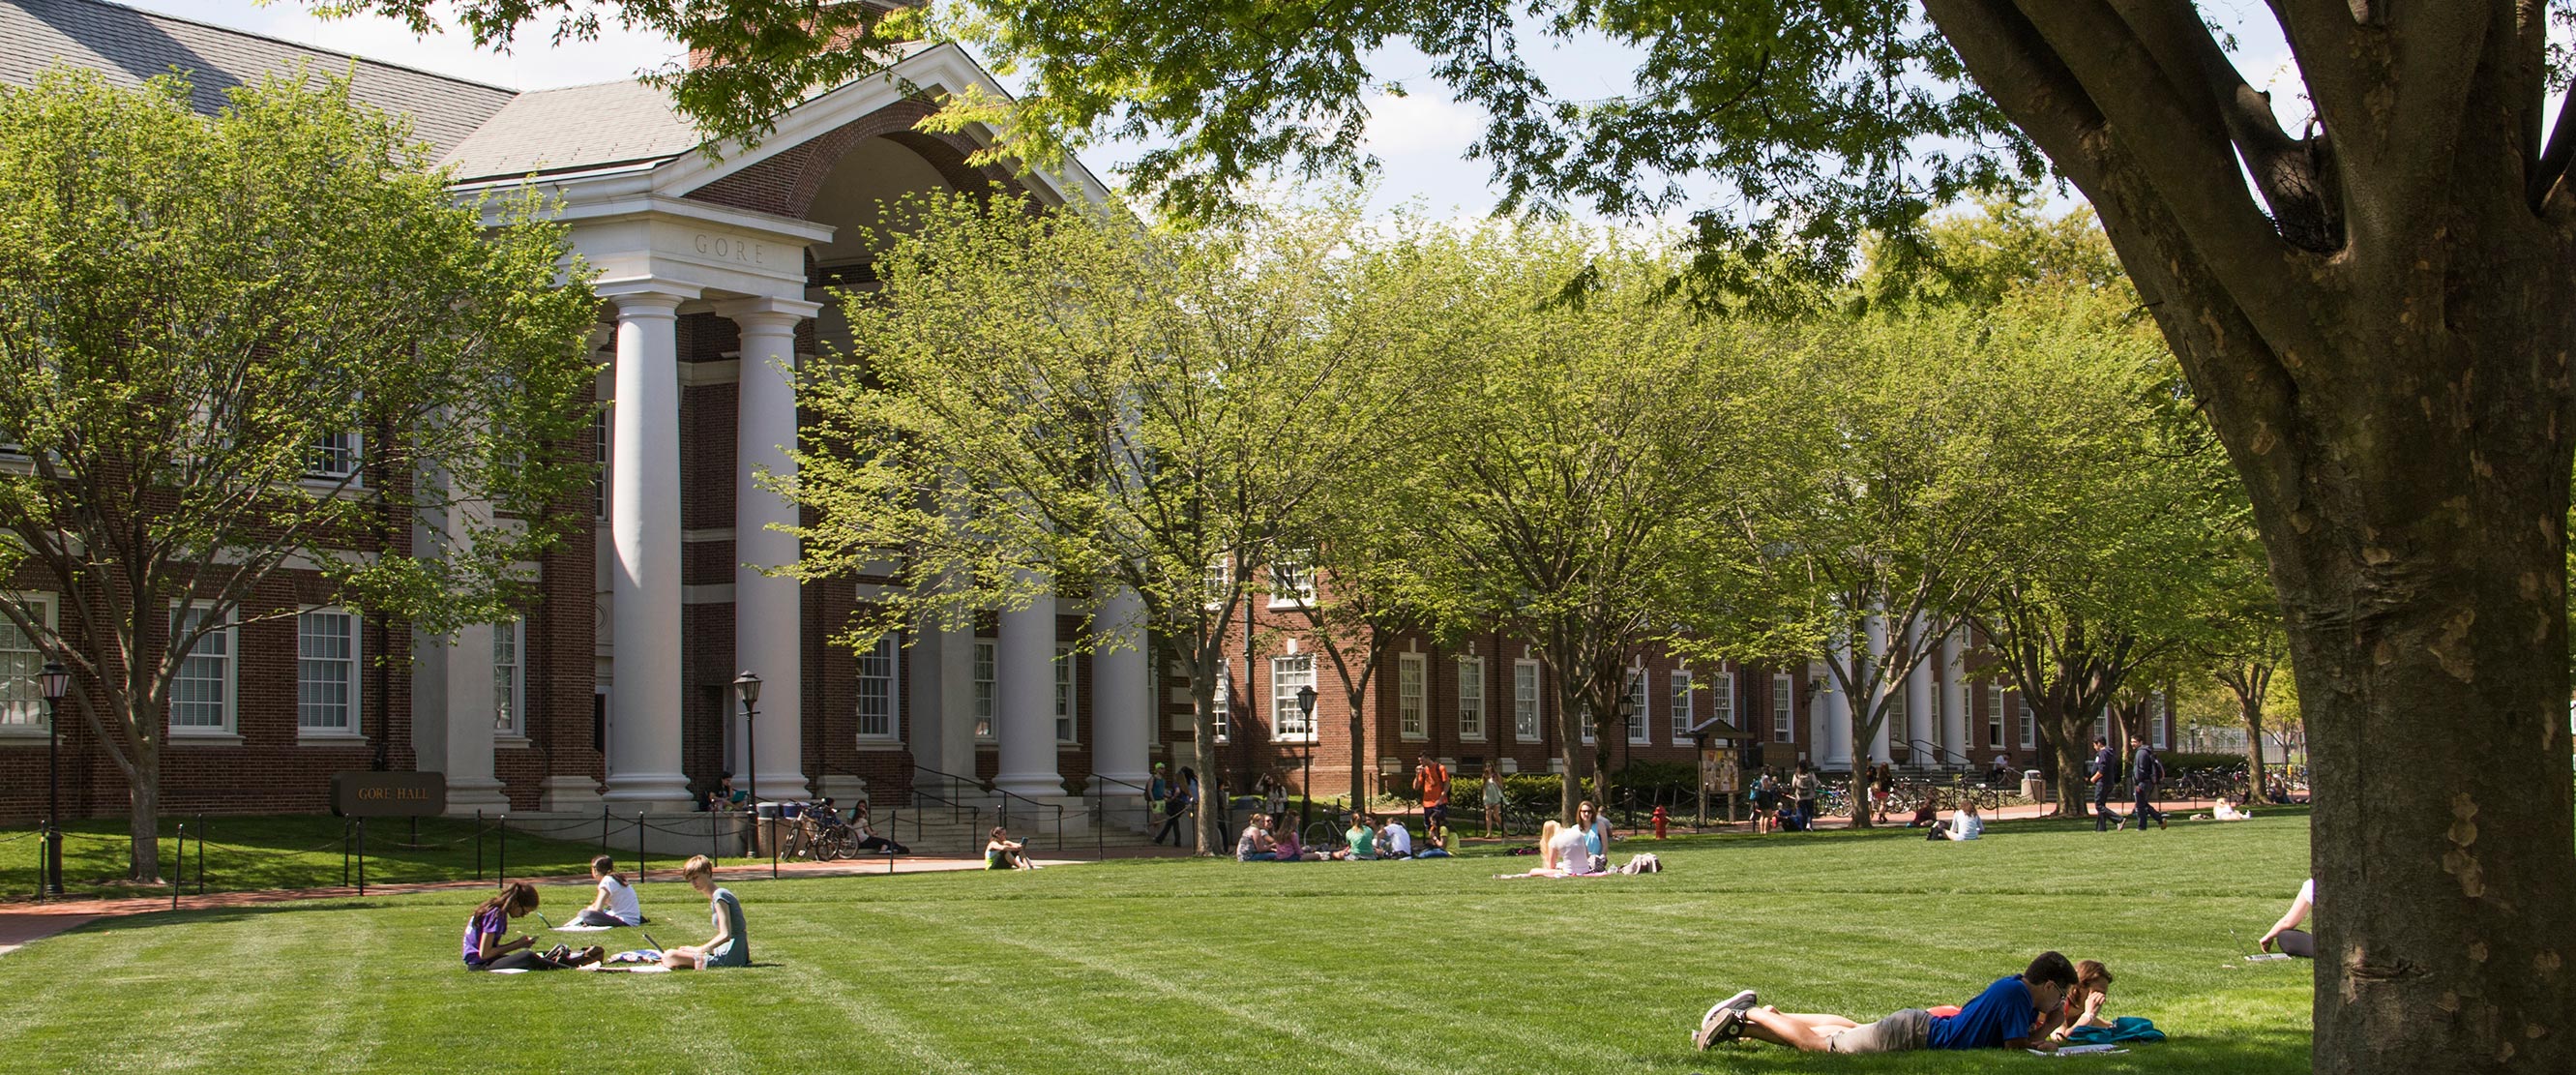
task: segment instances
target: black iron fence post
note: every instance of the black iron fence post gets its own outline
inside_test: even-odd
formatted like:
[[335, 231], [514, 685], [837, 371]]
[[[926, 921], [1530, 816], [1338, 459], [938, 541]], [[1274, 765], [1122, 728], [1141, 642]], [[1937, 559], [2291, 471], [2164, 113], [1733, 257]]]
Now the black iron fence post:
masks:
[[180, 888], [184, 884], [187, 840], [187, 825], [183, 822], [178, 824], [176, 846], [174, 850], [175, 870], [171, 885], [171, 908], [174, 912], [179, 909]]
[[604, 856], [609, 853], [609, 846], [611, 819], [611, 807], [603, 803], [602, 816], [602, 824], [600, 832], [600, 854]]
[[638, 883], [642, 883], [646, 878], [646, 826], [645, 813], [639, 810], [636, 821], [638, 841], [637, 865]]
[[356, 889], [359, 895], [364, 897], [366, 885], [365, 869], [366, 865], [366, 820], [362, 817], [356, 821], [357, 833], [356, 841], [357, 859]]
[[495, 872], [496, 886], [506, 883], [506, 812], [498, 815], [498, 822], [494, 828], [495, 844]]
[[203, 896], [205, 888], [205, 869], [204, 862], [205, 842], [203, 838], [205, 827], [202, 814], [197, 819], [196, 895]]
[[351, 882], [351, 870], [350, 847], [351, 824], [349, 820], [344, 819], [343, 824], [342, 842], [343, 854], [343, 874], [342, 887], [348, 887]]
[[478, 881], [483, 878], [483, 846], [484, 822], [482, 811], [478, 809], [475, 815], [475, 831], [474, 835], [475, 849], [475, 876]]

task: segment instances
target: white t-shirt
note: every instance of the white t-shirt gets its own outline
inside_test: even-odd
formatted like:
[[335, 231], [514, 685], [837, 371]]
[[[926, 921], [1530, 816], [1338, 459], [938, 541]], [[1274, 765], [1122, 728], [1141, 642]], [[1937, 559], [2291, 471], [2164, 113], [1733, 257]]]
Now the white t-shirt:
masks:
[[1409, 855], [1412, 851], [1412, 841], [1408, 829], [1398, 822], [1391, 822], [1385, 829], [1382, 837], [1383, 843], [1381, 855]]
[[2296, 900], [2308, 902], [2313, 906], [2314, 898], [2314, 882], [2312, 877], [2304, 881]]
[[1963, 811], [1954, 811], [1951, 820], [1949, 838], [1955, 841], [1978, 840], [1982, 834], [1983, 825], [1981, 816]]
[[605, 906], [607, 913], [627, 925], [640, 925], [643, 920], [636, 891], [630, 886], [625, 884], [614, 875], [600, 878], [597, 889], [606, 896]]

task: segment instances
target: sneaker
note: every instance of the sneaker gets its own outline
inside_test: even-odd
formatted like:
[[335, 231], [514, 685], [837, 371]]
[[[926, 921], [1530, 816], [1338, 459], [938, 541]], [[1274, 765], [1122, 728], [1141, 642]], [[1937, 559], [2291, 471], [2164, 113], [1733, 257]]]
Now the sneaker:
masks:
[[2157, 825], [2160, 830], [2164, 829], [2168, 827], [2168, 819], [2160, 815], [2157, 819]]
[[2124, 817], [2116, 820], [2113, 827], [2113, 831], [2124, 831], [2126, 826], [2126, 818]]
[[1704, 1016], [1701, 1025], [1692, 1038], [1695, 1047], [1703, 1051], [1718, 1043], [1735, 1040], [1742, 1035], [1744, 1013], [1758, 1002], [1756, 991], [1746, 990], [1712, 1006]]

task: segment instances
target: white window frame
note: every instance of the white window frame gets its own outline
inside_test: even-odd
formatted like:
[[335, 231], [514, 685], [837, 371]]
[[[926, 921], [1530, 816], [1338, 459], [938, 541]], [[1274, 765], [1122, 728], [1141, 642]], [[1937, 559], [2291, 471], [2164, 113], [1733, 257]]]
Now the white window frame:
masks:
[[2019, 704], [2019, 742], [2021, 749], [2027, 750], [2036, 748], [2037, 743], [2035, 713], [2026, 701]]
[[305, 481], [320, 485], [335, 486], [345, 483], [352, 488], [362, 488], [366, 443], [363, 431], [353, 429], [321, 437], [309, 447], [311, 455], [303, 475]]
[[1222, 555], [1209, 563], [1205, 580], [1208, 599], [1203, 606], [1212, 610], [1225, 604], [1232, 585], [1234, 562], [1230, 555]]
[[[898, 639], [890, 632], [879, 639], [870, 649], [854, 654], [855, 673], [854, 725], [858, 742], [879, 745], [898, 740], [900, 731], [901, 676]], [[868, 729], [871, 680], [881, 682], [882, 728], [873, 732]], [[870, 662], [883, 662], [882, 675], [871, 675]]]
[[1409, 742], [1428, 739], [1428, 699], [1427, 662], [1424, 655], [1417, 653], [1399, 654], [1398, 663], [1398, 705], [1400, 738]]
[[1485, 662], [1481, 656], [1458, 657], [1458, 736], [1460, 740], [1480, 742], [1486, 739], [1484, 675]]
[[1531, 659], [1514, 660], [1514, 727], [1516, 740], [1533, 743], [1543, 738], [1544, 718], [1542, 680], [1538, 661]]
[[[41, 640], [28, 636], [25, 649], [0, 650], [0, 736], [22, 735], [43, 736], [49, 734], [51, 717], [43, 693], [42, 673], [46, 662]], [[41, 616], [35, 617], [46, 630], [58, 627], [59, 594], [48, 591], [30, 591], [11, 594], [21, 604], [40, 603]], [[0, 629], [18, 634], [13, 622], [0, 618]], [[22, 662], [25, 667], [24, 673], [12, 672], [10, 665]]]
[[1077, 745], [1079, 741], [1078, 711], [1079, 707], [1077, 656], [1070, 644], [1060, 643], [1055, 647], [1053, 661], [1054, 707], [1054, 726], [1057, 743], [1061, 746]]
[[2165, 717], [2165, 706], [2163, 697], [2161, 693], [2151, 696], [2146, 710], [2147, 716], [2152, 732], [2150, 739], [2154, 749], [2160, 751], [2167, 749], [2167, 721]]
[[[515, 617], [491, 626], [493, 637], [494, 705], [494, 732], [496, 739], [524, 739], [526, 734], [526, 678], [525, 617]], [[509, 674], [504, 684], [504, 670]]]
[[[323, 606], [298, 612], [293, 622], [296, 638], [296, 728], [299, 739], [362, 739], [362, 709], [360, 668], [362, 661], [360, 619], [356, 613], [340, 606]], [[331, 664], [338, 664], [344, 696], [338, 725], [307, 723], [307, 707], [314, 704], [307, 696], [308, 672], [316, 672]], [[308, 649], [308, 620], [317, 625], [325, 618], [337, 619], [346, 633], [346, 654], [338, 657], [316, 657]]]
[[1588, 701], [1578, 702], [1576, 717], [1582, 744], [1590, 745], [1597, 742], [1597, 735], [1594, 723], [1590, 718]]
[[1270, 661], [1272, 680], [1270, 717], [1274, 740], [1282, 742], [1316, 743], [1315, 721], [1297, 706], [1297, 689], [1314, 686], [1316, 671], [1313, 653], [1302, 653], [1273, 657]]
[[971, 714], [974, 730], [974, 741], [980, 744], [998, 743], [998, 641], [976, 638], [971, 642], [970, 675], [972, 689]]
[[2004, 689], [1998, 684], [1989, 684], [1987, 692], [1987, 711], [1988, 749], [2002, 750], [2007, 749], [2005, 736]]
[[1631, 674], [1625, 689], [1631, 705], [1632, 719], [1625, 727], [1626, 742], [1635, 745], [1650, 745], [1652, 725], [1649, 701], [1651, 693], [1648, 688], [1649, 672], [1643, 667], [1631, 668]]
[[2106, 743], [2109, 741], [2110, 725], [2106, 708], [2097, 715], [2094, 731], [2094, 735], [2103, 738]]
[[1691, 745], [1696, 741], [1690, 731], [1697, 721], [1693, 693], [1695, 686], [1695, 675], [1687, 669], [1676, 669], [1670, 675], [1668, 710], [1673, 728], [1672, 738], [1675, 745]]
[[[217, 637], [222, 640], [223, 654], [209, 657], [193, 651], [180, 658], [182, 675], [186, 672], [186, 662], [203, 659], [221, 661], [221, 723], [217, 726], [179, 723], [177, 688], [180, 678], [174, 676], [172, 700], [166, 707], [169, 732], [172, 739], [238, 737], [239, 627], [237, 616], [200, 639], [200, 644]], [[187, 614], [211, 608], [211, 602], [186, 602], [172, 604], [172, 642], [182, 630]]]
[[1273, 609], [1312, 607], [1316, 601], [1314, 557], [1311, 548], [1285, 551], [1270, 567], [1272, 591], [1268, 604]]
[[1772, 684], [1772, 719], [1771, 740], [1777, 742], [1793, 742], [1795, 737], [1795, 683], [1789, 674], [1774, 674]]
[[610, 518], [611, 469], [612, 465], [611, 443], [613, 424], [608, 406], [595, 408], [593, 421], [595, 474], [594, 481], [594, 497], [596, 518], [604, 521]]

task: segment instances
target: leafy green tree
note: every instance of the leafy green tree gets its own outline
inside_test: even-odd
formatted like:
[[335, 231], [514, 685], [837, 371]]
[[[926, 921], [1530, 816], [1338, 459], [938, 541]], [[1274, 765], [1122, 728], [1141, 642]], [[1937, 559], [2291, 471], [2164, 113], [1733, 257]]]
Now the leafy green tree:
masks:
[[[813, 420], [790, 492], [808, 508], [802, 578], [873, 575], [889, 582], [846, 633], [855, 646], [922, 623], [964, 627], [978, 611], [1025, 608], [1041, 594], [1093, 595], [1097, 628], [1080, 644], [1093, 648], [1140, 644], [1128, 632], [1149, 630], [1188, 677], [1195, 710], [1194, 767], [1214, 787], [1217, 671], [1246, 596], [1275, 588], [1274, 572], [1299, 570], [1286, 536], [1314, 507], [1332, 475], [1362, 466], [1403, 425], [1416, 372], [1366, 359], [1383, 348], [1350, 280], [1353, 213], [1346, 205], [1268, 219], [1258, 228], [1151, 233], [1126, 219], [954, 196], [911, 203], [910, 229], [894, 237], [878, 262], [881, 286], [841, 297], [851, 321], [851, 350], [816, 370], [800, 390], [800, 409]], [[1227, 847], [1222, 811], [1200, 811], [1200, 848]], [[1132, 595], [1134, 611], [1121, 617], [1115, 602]]]
[[2058, 803], [2069, 814], [2082, 814], [2091, 791], [2082, 778], [2096, 719], [2124, 701], [2140, 705], [2162, 676], [2140, 674], [2177, 660], [2207, 627], [2202, 614], [2222, 581], [2259, 569], [2261, 560], [2237, 538], [2246, 528], [2223, 460], [2180, 394], [2170, 358], [2129, 304], [2126, 290], [2077, 286], [2018, 290], [1983, 316], [1982, 392], [2007, 403], [2002, 425], [2026, 471], [2003, 492], [2002, 514], [1987, 537], [2015, 551], [1999, 583], [1968, 615], [1988, 639], [2054, 754]]
[[[533, 200], [497, 206], [502, 226], [485, 228], [482, 206], [457, 203], [399, 121], [351, 103], [345, 81], [318, 76], [233, 89], [219, 115], [192, 113], [186, 85], [166, 76], [133, 90], [112, 88], [93, 72], [56, 70], [23, 88], [0, 88], [0, 445], [0, 576], [38, 577], [61, 604], [49, 611], [30, 593], [0, 591], [0, 615], [77, 674], [74, 706], [130, 786], [133, 880], [157, 879], [160, 769], [173, 683], [186, 656], [211, 633], [331, 604], [357, 608], [380, 632], [395, 622], [432, 635], [508, 616], [529, 588], [514, 570], [564, 534], [562, 510], [588, 476], [567, 450], [587, 425], [593, 370], [583, 344], [597, 311], [586, 287], [562, 285], [563, 228], [532, 220]], [[368, 732], [382, 766], [389, 743], [381, 705]]]
[[1659, 290], [1672, 267], [1655, 252], [1582, 230], [1487, 225], [1441, 233], [1421, 230], [1401, 241], [1415, 265], [1404, 332], [1447, 357], [1433, 365], [1454, 372], [1437, 402], [1440, 435], [1423, 443], [1421, 468], [1434, 478], [1402, 507], [1421, 536], [1419, 565], [1442, 623], [1457, 629], [1500, 628], [1529, 641], [1552, 677], [1560, 759], [1567, 773], [1559, 808], [1570, 821], [1587, 771], [1606, 800], [1609, 750], [1627, 734], [1619, 719], [1636, 655], [1651, 644], [1682, 645], [1708, 617], [1725, 546], [1710, 539], [1720, 506], [1737, 492], [1733, 472], [1752, 444], [1756, 336], [1740, 327], [1699, 318]]

